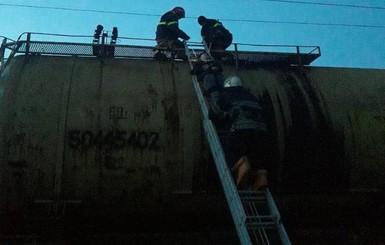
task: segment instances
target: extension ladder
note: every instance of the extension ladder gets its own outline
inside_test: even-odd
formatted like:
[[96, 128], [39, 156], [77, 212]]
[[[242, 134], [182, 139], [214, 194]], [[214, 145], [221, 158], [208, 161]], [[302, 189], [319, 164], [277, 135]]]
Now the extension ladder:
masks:
[[[273, 198], [268, 188], [262, 191], [237, 190], [231, 173], [226, 162], [225, 156], [216, 130], [212, 122], [208, 117], [208, 107], [205, 99], [203, 95], [199, 84], [195, 75], [191, 77], [201, 110], [203, 125], [206, 137], [208, 141], [221, 182], [235, 226], [241, 245], [258, 244], [275, 244], [292, 245], [281, 221], [280, 215]], [[191, 51], [186, 42], [184, 41], [185, 50], [191, 69], [193, 68], [192, 60], [196, 59], [196, 53]], [[206, 52], [210, 52], [204, 44]]]

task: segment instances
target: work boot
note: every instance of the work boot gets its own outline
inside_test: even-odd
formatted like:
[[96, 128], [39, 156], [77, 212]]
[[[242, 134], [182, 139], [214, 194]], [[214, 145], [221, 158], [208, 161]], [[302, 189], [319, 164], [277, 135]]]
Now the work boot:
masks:
[[259, 169], [252, 175], [253, 181], [253, 185], [252, 183], [251, 189], [255, 191], [258, 190], [266, 189], [268, 185], [268, 183], [267, 170], [263, 169]]
[[154, 49], [159, 50], [169, 50], [171, 49], [171, 45], [170, 41], [166, 40], [159, 40], [155, 46]]
[[155, 60], [166, 60], [168, 59], [166, 54], [163, 52], [159, 50], [156, 50], [153, 57], [154, 57]]
[[245, 180], [244, 182], [244, 180], [246, 176], [249, 172], [251, 167], [250, 164], [249, 160], [247, 156], [242, 156], [237, 162], [232, 169], [233, 172], [236, 172], [235, 180], [237, 188], [243, 188]]

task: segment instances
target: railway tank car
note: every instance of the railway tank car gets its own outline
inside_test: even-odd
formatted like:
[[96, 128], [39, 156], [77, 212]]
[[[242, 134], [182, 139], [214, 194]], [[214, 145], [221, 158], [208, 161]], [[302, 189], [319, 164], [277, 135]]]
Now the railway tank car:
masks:
[[[1, 185], [0, 208], [3, 215], [14, 212], [27, 214], [62, 215], [81, 209], [85, 214], [107, 213], [115, 217], [125, 214], [131, 217], [153, 217], [178, 213], [189, 213], [191, 217], [200, 210], [212, 211], [227, 209], [201, 125], [201, 117], [187, 62], [161, 62], [148, 59], [120, 59], [73, 56], [41, 55], [33, 53], [14, 57], [1, 74], [0, 87], [0, 181]], [[385, 121], [384, 70], [314, 67], [268, 66], [239, 67], [224, 65], [224, 76], [238, 74], [251, 91], [263, 99], [269, 130], [269, 177], [272, 191], [282, 196], [294, 194], [304, 195], [313, 193], [337, 195], [354, 191], [382, 193], [385, 185]], [[188, 200], [182, 201], [181, 196], [187, 196]]]

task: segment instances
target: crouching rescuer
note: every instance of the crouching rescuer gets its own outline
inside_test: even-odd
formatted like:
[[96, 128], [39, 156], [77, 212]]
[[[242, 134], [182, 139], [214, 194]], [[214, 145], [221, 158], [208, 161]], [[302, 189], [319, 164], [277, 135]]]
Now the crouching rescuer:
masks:
[[267, 187], [268, 182], [266, 166], [265, 165], [267, 160], [265, 147], [267, 146], [267, 129], [263, 109], [259, 100], [247, 89], [243, 87], [243, 82], [238, 76], [229, 76], [224, 83], [224, 87], [216, 101], [212, 101], [213, 105], [209, 111], [209, 117], [214, 123], [217, 129], [221, 129], [220, 135], [221, 141], [226, 157], [228, 163], [233, 173], [236, 185], [238, 189], [249, 189], [256, 190]]
[[176, 7], [162, 15], [160, 21], [157, 26], [156, 35], [156, 40], [157, 44], [154, 49], [160, 50], [175, 49], [177, 50], [176, 54], [177, 58], [185, 58], [184, 47], [183, 42], [180, 41], [179, 38], [187, 41], [191, 38], [183, 31], [179, 27], [179, 20], [185, 17], [185, 10], [181, 7]]

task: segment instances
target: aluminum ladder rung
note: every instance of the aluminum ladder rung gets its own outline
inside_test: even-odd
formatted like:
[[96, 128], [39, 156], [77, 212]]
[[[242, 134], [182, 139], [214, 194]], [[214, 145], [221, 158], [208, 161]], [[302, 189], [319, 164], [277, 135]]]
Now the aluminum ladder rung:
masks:
[[240, 197], [243, 202], [262, 203], [267, 203], [266, 200], [266, 198], [262, 197], [241, 197], [243, 196]]
[[258, 229], [275, 230], [276, 228], [276, 223], [274, 222], [251, 222], [253, 223], [248, 223], [246, 224], [248, 229]]
[[266, 198], [267, 191], [265, 190], [260, 190], [256, 191], [252, 190], [238, 190], [239, 195], [242, 197], [253, 197], [258, 196]]
[[277, 226], [276, 222], [272, 221], [268, 222], [261, 222], [257, 221], [253, 222], [247, 222], [246, 220], [246, 225], [248, 229], [262, 229], [260, 228], [271, 230], [275, 230]]
[[247, 216], [246, 218], [246, 222], [254, 219], [257, 220], [261, 220], [265, 219], [270, 220], [275, 220], [276, 218], [276, 216], [272, 215], [250, 215], [252, 216]]
[[249, 191], [239, 190], [238, 192], [242, 201], [245, 203], [251, 203], [249, 202], [261, 204], [266, 203], [267, 205], [266, 191]]

